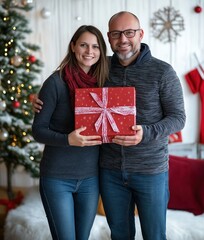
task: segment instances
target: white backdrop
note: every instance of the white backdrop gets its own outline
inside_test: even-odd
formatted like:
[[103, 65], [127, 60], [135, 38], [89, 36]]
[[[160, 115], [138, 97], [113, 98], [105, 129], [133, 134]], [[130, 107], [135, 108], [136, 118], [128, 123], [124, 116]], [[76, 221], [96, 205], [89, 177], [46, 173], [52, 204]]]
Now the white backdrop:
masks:
[[[110, 17], [115, 13], [122, 10], [127, 10], [132, 12], [140, 18], [141, 26], [144, 30], [145, 34], [143, 41], [149, 45], [153, 56], [157, 57], [170, 63], [176, 71], [181, 81], [183, 87], [187, 120], [184, 130], [182, 132], [183, 138], [183, 142], [188, 143], [193, 143], [198, 142], [200, 115], [200, 99], [198, 94], [192, 94], [183, 76], [192, 69], [198, 65], [193, 57], [193, 53], [196, 53], [201, 62], [204, 62], [204, 9], [199, 15], [194, 10], [195, 6], [200, 3], [202, 8], [204, 8], [204, 1], [180, 0], [153, 0], [97, 0], [33, 0], [34, 9], [26, 14], [30, 22], [30, 28], [33, 32], [27, 37], [28, 42], [38, 44], [41, 49], [37, 56], [44, 62], [44, 67], [42, 72], [39, 76], [39, 82], [42, 83], [56, 68], [66, 53], [68, 44], [71, 37], [74, 32], [80, 25], [87, 24], [91, 24], [96, 26], [103, 32], [108, 48], [108, 55], [112, 54], [106, 34], [108, 29], [107, 24]], [[150, 23], [152, 18], [154, 18], [154, 13], [161, 9], [172, 6], [183, 17], [184, 21], [185, 30], [181, 32], [175, 42], [168, 43], [164, 43], [153, 37], [153, 30]], [[44, 7], [50, 12], [49, 18], [43, 18], [41, 12]], [[4, 185], [5, 179], [4, 174], [2, 174], [2, 166], [0, 166], [0, 185]]]
[[[126, 10], [131, 11], [139, 17], [141, 22], [141, 26], [145, 33], [143, 41], [149, 45], [153, 55], [172, 64], [181, 80], [184, 92], [187, 117], [186, 125], [183, 131], [183, 142], [197, 142], [198, 138], [200, 114], [200, 100], [198, 94], [193, 95], [190, 90], [183, 75], [198, 65], [193, 56], [195, 51], [200, 61], [204, 62], [204, 11], [199, 14], [194, 12], [194, 8], [199, 1], [204, 10], [204, 6], [204, 1], [178, 0], [153, 0], [116, 0], [112, 1], [108, 0], [34, 0], [34, 9], [27, 14], [30, 21], [30, 28], [34, 31], [28, 37], [29, 41], [39, 44], [41, 48], [39, 55], [45, 65], [38, 81], [42, 82], [47, 78], [58, 65], [66, 53], [69, 40], [76, 29], [83, 24], [92, 24], [98, 27], [104, 35], [108, 48], [108, 54], [112, 54], [106, 34], [107, 32], [107, 24], [110, 17], [115, 13], [121, 10]], [[161, 9], [171, 6], [183, 17], [185, 30], [181, 31], [175, 42], [168, 43], [164, 43], [153, 37], [153, 30], [150, 23], [154, 17], [154, 13]], [[44, 8], [48, 9], [50, 12], [50, 18], [43, 18], [40, 11]]]

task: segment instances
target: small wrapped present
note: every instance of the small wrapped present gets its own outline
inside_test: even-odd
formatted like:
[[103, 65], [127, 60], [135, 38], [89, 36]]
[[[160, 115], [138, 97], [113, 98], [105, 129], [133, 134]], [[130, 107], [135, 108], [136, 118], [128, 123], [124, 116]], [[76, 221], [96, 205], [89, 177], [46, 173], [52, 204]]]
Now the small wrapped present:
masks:
[[103, 143], [109, 143], [115, 135], [134, 135], [135, 131], [131, 127], [136, 124], [136, 92], [134, 87], [106, 87], [102, 88], [86, 88], [76, 89], [75, 94], [75, 130], [86, 125], [87, 129], [81, 133], [84, 135], [98, 135], [102, 136]]

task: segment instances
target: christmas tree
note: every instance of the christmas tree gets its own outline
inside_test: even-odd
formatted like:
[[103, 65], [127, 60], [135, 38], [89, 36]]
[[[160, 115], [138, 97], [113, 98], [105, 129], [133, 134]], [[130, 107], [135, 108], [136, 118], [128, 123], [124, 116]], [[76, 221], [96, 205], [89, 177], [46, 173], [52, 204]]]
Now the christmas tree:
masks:
[[34, 94], [38, 92], [40, 86], [36, 84], [36, 80], [43, 66], [42, 62], [36, 58], [34, 52], [39, 50], [38, 45], [26, 43], [26, 35], [32, 32], [28, 27], [28, 21], [23, 13], [25, 11], [30, 11], [32, 8], [32, 1], [30, 0], [15, 1], [11, 0], [2, 0], [0, 8], [0, 163], [4, 163], [6, 165], [7, 173], [7, 189], [9, 200], [14, 198], [12, 183], [12, 176], [17, 166], [24, 166], [25, 170], [31, 173], [32, 177], [39, 177], [39, 164], [41, 156], [41, 146], [32, 139], [31, 126], [33, 118], [32, 101]]

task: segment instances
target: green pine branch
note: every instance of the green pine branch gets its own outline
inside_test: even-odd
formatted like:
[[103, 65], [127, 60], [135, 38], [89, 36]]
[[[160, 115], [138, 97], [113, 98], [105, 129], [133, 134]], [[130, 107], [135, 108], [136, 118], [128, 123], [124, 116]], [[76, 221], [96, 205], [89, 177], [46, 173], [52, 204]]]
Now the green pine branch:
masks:
[[0, 163], [5, 163], [7, 170], [7, 182], [8, 196], [13, 198], [12, 183], [12, 176], [17, 166], [22, 166], [34, 177], [39, 177], [39, 166], [42, 153], [41, 146], [32, 139], [31, 125], [34, 115], [32, 107], [32, 95], [38, 92], [40, 86], [35, 84], [38, 80], [41, 71], [44, 63], [34, 55], [41, 48], [37, 45], [26, 41], [26, 36], [32, 32], [29, 28], [29, 23], [22, 11], [30, 11], [33, 7], [29, 4], [14, 4], [14, 1], [10, 0], [4, 0], [1, 2], [0, 13]]

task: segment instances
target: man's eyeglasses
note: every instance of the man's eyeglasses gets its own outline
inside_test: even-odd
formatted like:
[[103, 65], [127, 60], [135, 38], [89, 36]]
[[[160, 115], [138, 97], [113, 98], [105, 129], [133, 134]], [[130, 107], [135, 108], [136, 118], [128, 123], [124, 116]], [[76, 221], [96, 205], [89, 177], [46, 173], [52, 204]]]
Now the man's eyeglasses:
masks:
[[113, 39], [118, 39], [120, 38], [122, 33], [126, 36], [124, 37], [130, 38], [134, 37], [137, 31], [142, 30], [140, 29], [126, 29], [128, 30], [120, 31], [113, 31], [109, 32], [109, 36]]

